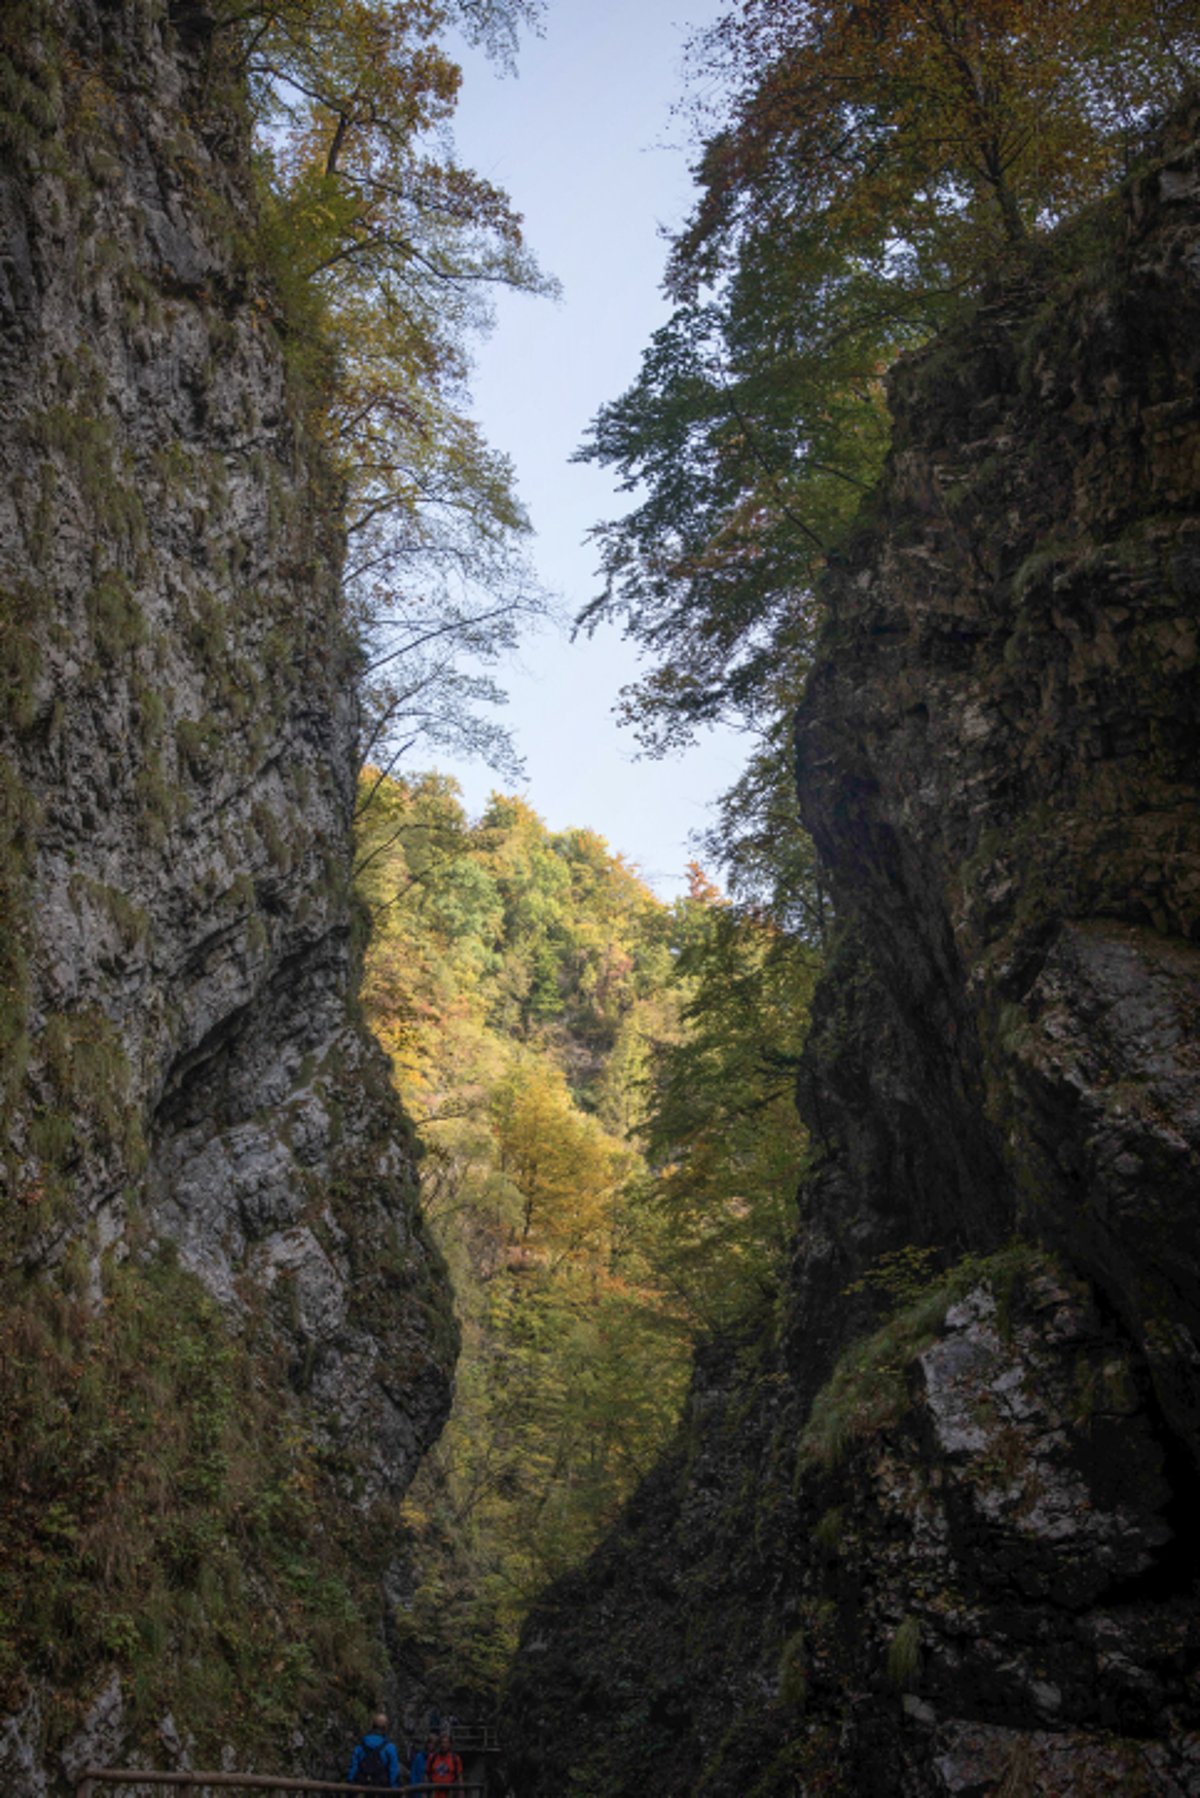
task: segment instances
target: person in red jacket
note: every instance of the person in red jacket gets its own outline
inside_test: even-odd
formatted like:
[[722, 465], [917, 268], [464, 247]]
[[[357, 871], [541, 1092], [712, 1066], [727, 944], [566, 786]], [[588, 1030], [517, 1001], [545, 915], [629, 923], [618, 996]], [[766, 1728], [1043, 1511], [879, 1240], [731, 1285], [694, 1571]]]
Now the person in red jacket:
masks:
[[463, 1779], [463, 1771], [461, 1759], [453, 1749], [449, 1732], [442, 1730], [437, 1750], [427, 1757], [426, 1770], [426, 1781], [437, 1787], [448, 1787], [461, 1786]]

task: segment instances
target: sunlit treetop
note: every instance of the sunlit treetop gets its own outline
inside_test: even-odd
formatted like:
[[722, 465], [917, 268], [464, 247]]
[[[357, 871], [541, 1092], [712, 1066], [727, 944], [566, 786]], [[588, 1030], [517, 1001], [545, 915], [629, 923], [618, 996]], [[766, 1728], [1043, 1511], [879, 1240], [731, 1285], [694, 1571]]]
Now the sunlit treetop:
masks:
[[743, 0], [693, 45], [697, 65], [729, 95], [726, 117], [706, 146], [698, 172], [703, 197], [675, 246], [669, 280], [676, 293], [691, 293], [697, 282], [719, 277], [733, 237], [785, 219], [847, 220], [871, 243], [882, 230], [895, 245], [943, 256], [950, 274], [971, 279], [1004, 241], [1018, 242], [1099, 194], [1123, 172], [1148, 123], [1200, 71], [1200, 21], [1190, 0]]

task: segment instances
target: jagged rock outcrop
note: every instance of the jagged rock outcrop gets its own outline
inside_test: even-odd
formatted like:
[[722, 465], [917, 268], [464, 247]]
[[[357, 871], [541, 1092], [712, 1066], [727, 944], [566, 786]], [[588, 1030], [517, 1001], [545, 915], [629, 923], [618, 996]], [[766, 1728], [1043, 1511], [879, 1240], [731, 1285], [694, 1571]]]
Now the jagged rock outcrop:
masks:
[[1200, 902], [1197, 613], [1200, 590], [1200, 163], [1194, 112], [1166, 143], [1164, 157], [894, 376], [894, 448], [868, 515], [824, 586], [830, 624], [797, 723], [800, 798], [836, 894], [840, 931], [817, 1003], [799, 1094], [818, 1159], [801, 1192], [795, 1271], [781, 1328], [701, 1355], [679, 1451], [644, 1487], [611, 1540], [538, 1608], [525, 1634], [506, 1702], [521, 1793], [654, 1792], [772, 1797], [780, 1793], [1191, 1792], [1200, 1789], [1200, 1640], [1195, 1619], [1200, 1300], [1200, 1055], [1197, 1051]]
[[[355, 758], [354, 648], [340, 618], [338, 493], [310, 440], [256, 221], [244, 104], [207, 5], [114, 0], [39, 0], [5, 20], [0, 205], [0, 397], [5, 423], [0, 484], [1, 894], [5, 1261], [26, 1287], [68, 1267], [99, 1303], [106, 1257], [149, 1256], [166, 1240], [223, 1307], [232, 1336], [248, 1326], [280, 1382], [279, 1401], [332, 1464], [353, 1444], [355, 1504], [399, 1496], [447, 1411], [455, 1338], [444, 1274], [416, 1211], [413, 1144], [379, 1052], [356, 1020], [354, 927], [348, 889]], [[0, 1769], [5, 1791], [45, 1790], [35, 1702], [28, 1727], [6, 1734]]]

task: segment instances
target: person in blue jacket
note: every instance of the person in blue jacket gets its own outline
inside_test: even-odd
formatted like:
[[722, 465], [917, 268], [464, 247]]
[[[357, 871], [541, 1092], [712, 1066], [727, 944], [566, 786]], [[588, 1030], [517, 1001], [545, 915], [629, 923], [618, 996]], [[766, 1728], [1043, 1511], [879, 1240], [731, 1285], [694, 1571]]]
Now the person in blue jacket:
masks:
[[385, 1713], [377, 1713], [372, 1721], [372, 1726], [355, 1748], [347, 1777], [347, 1784], [375, 1785], [385, 1789], [396, 1789], [400, 1784], [401, 1767], [398, 1752], [388, 1736], [388, 1720]]
[[427, 1737], [424, 1746], [418, 1747], [411, 1757], [409, 1780], [411, 1785], [419, 1786], [425, 1783], [428, 1756], [432, 1753], [436, 1745], [436, 1739], [432, 1734]]

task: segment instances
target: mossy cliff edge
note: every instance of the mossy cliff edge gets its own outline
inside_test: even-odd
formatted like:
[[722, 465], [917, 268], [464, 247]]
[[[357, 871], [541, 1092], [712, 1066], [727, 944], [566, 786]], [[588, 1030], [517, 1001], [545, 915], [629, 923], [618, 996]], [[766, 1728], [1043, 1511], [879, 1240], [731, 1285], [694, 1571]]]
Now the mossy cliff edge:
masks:
[[4, 1185], [0, 1397], [4, 1436], [0, 1545], [0, 1785], [11, 1795], [57, 1792], [84, 1760], [312, 1767], [383, 1685], [392, 1510], [446, 1413], [456, 1340], [444, 1274], [417, 1212], [413, 1144], [380, 1055], [355, 1016], [357, 957], [349, 881], [355, 743], [354, 649], [339, 615], [339, 500], [311, 430], [258, 227], [244, 98], [209, 7], [164, 0], [39, 0], [8, 11], [0, 32], [0, 402], [5, 420], [0, 487], [0, 1031]]
[[1200, 821], [1196, 766], [1200, 576], [1200, 117], [1193, 111], [1161, 145], [1162, 157], [893, 377], [893, 451], [855, 538], [824, 580], [829, 626], [796, 724], [800, 802], [836, 894], [839, 924], [798, 1089], [816, 1160], [802, 1187], [795, 1264], [781, 1317], [700, 1356], [682, 1439], [589, 1565], [546, 1597], [527, 1627], [505, 1700], [516, 1785], [522, 1795], [872, 1793], [1193, 1792], [1200, 1788], [1195, 1518], [1200, 1489], [1200, 1061]]

